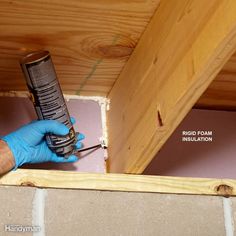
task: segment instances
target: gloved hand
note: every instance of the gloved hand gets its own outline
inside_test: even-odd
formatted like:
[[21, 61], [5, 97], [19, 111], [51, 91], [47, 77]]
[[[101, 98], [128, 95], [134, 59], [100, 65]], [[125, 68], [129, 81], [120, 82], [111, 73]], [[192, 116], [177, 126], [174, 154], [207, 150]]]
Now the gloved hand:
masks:
[[[2, 138], [8, 145], [12, 152], [15, 159], [15, 169], [20, 166], [26, 163], [33, 163], [52, 162], [63, 163], [74, 162], [79, 159], [74, 155], [69, 156], [67, 159], [56, 155], [55, 153], [51, 151], [47, 145], [45, 138], [45, 134], [50, 133], [57, 135], [65, 135], [69, 133], [69, 129], [65, 125], [53, 120], [43, 120], [41, 121], [35, 121], [29, 124], [22, 127], [16, 131], [7, 135]], [[85, 138], [83, 134], [78, 134], [78, 141], [76, 145], [78, 149], [82, 147], [81, 140]], [[71, 118], [72, 123], [75, 123], [75, 119]]]

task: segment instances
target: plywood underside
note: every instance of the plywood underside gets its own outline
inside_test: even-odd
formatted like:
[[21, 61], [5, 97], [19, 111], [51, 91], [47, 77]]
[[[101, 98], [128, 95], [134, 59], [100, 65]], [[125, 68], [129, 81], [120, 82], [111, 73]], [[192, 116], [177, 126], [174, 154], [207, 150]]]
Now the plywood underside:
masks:
[[205, 92], [198, 101], [196, 105], [197, 108], [202, 108], [222, 110], [236, 110], [236, 52], [225, 65], [221, 71]]
[[[51, 52], [63, 90], [71, 94], [94, 95], [99, 95], [106, 96], [110, 91], [150, 20], [156, 10], [159, 8], [160, 0], [134, 0], [130, 1], [124, 0], [115, 1], [99, 0], [79, 1], [71, 0], [66, 2], [50, 1], [42, 2], [38, 0], [28, 1], [12, 0], [14, 1], [3, 0], [0, 4], [0, 91], [21, 90], [26, 90], [25, 83], [19, 65], [18, 60], [27, 52], [42, 49], [46, 49]], [[234, 75], [236, 71], [235, 60], [236, 56], [234, 55], [224, 68], [199, 101], [197, 107], [215, 108], [224, 109], [235, 109], [236, 105], [236, 86]], [[142, 63], [142, 57], [139, 62]]]
[[0, 89], [5, 91], [14, 90], [25, 90], [26, 86], [19, 65], [18, 60], [27, 52], [42, 49], [46, 49], [51, 52], [63, 90], [71, 93], [91, 95], [107, 95], [127, 60], [132, 52], [155, 10], [159, 4], [159, 0], [94, 0], [44, 1], [36, 0], [30, 1], [10, 0], [4, 0], [0, 2]]

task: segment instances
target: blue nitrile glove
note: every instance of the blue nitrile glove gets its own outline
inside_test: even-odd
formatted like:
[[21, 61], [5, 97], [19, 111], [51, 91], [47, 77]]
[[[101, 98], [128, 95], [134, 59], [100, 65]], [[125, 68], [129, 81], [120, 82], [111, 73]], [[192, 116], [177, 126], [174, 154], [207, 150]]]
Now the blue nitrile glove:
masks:
[[[50, 133], [57, 135], [65, 135], [69, 133], [69, 129], [65, 125], [53, 120], [43, 120], [41, 121], [35, 121], [22, 127], [14, 132], [9, 134], [2, 138], [8, 145], [12, 152], [15, 159], [15, 169], [20, 166], [26, 163], [33, 163], [52, 162], [63, 163], [74, 162], [79, 159], [74, 155], [70, 156], [66, 159], [57, 155], [49, 149], [45, 140], [45, 134]], [[80, 134], [78, 136], [78, 141], [76, 145], [78, 149], [82, 147], [82, 143], [78, 142], [84, 139], [84, 135]], [[74, 119], [72, 117], [71, 121], [74, 123]]]

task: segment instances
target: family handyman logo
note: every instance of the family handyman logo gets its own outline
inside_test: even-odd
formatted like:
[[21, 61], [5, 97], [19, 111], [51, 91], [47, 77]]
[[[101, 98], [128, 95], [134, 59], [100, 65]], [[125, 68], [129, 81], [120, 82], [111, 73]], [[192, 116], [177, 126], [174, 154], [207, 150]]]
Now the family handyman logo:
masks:
[[5, 232], [17, 232], [21, 233], [34, 232], [40, 232], [41, 228], [40, 226], [27, 226], [19, 225], [7, 224], [3, 227], [5, 227]]

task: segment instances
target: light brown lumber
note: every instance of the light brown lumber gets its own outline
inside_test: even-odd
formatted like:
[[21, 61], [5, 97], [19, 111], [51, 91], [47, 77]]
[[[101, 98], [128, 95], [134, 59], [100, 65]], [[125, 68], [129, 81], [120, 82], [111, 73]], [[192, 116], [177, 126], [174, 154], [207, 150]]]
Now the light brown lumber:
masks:
[[75, 93], [90, 95], [107, 95], [132, 51], [158, 5], [160, 0], [91, 0], [83, 0], [51, 1], [47, 0], [43, 1], [39, 0], [26, 1], [18, 0], [0, 0], [0, 91], [19, 90], [26, 90], [25, 82], [19, 66], [19, 59], [27, 52], [37, 50], [45, 49], [51, 52], [58, 76], [63, 89]]
[[197, 108], [211, 109], [222, 110], [231, 110], [235, 111], [236, 109], [236, 53], [233, 54], [233, 55], [225, 65], [223, 68], [217, 76], [204, 93], [197, 102], [195, 106]]
[[192, 194], [233, 196], [236, 195], [236, 180], [224, 179], [191, 178], [175, 177], [153, 176], [118, 174], [101, 174], [85, 173], [62, 171], [19, 169], [17, 171], [13, 171], [5, 175], [0, 178], [0, 185], [15, 186], [28, 186], [44, 188], [82, 189], [115, 191], [142, 192], [172, 193], [179, 194]]
[[111, 102], [108, 114], [109, 142], [109, 162], [110, 172], [141, 173], [157, 153], [168, 138], [212, 81], [235, 50], [236, 44], [236, 0], [214, 0], [210, 1], [200, 0], [172, 0], [163, 1], [148, 26], [137, 46], [118, 79], [109, 96]]
[[[136, 45], [141, 35], [159, 4], [160, 0], [142, 0], [138, 1], [132, 0], [112, 0], [108, 1], [86, 0], [74, 1], [76, 0], [60, 1], [46, 1], [42, 4], [40, 0], [27, 1], [13, 0], [15, 1], [1, 0], [0, 6], [0, 91], [26, 90], [25, 82], [18, 63], [19, 58], [28, 51], [42, 49], [50, 50], [52, 54], [60, 82], [64, 91], [69, 94], [96, 95], [106, 96], [110, 90]], [[235, 97], [235, 90], [234, 69], [226, 71], [224, 66], [224, 71], [220, 75], [212, 84], [198, 103], [198, 107], [206, 108], [236, 110]], [[233, 64], [235, 59], [229, 59]]]

